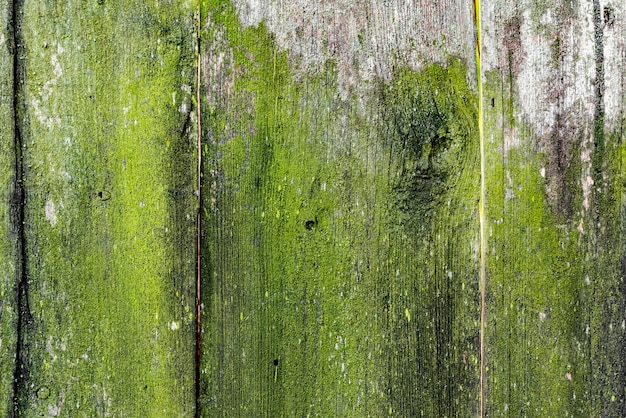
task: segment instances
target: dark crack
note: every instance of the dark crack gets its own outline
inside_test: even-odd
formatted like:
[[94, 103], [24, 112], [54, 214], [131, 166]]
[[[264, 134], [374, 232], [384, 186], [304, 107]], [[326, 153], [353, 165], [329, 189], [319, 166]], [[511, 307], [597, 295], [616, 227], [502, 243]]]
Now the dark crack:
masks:
[[595, 86], [595, 104], [594, 127], [594, 167], [597, 181], [601, 178], [597, 175], [602, 171], [602, 157], [604, 146], [604, 128], [605, 108], [603, 99], [605, 87], [604, 62], [604, 43], [603, 45], [604, 31], [603, 12], [599, 0], [593, 0], [594, 16], [593, 20], [594, 24], [595, 58], [596, 63], [595, 67], [596, 71]]
[[9, 5], [9, 47], [13, 57], [12, 67], [13, 83], [13, 95], [12, 102], [14, 127], [14, 181], [11, 200], [11, 213], [13, 233], [16, 237], [16, 291], [18, 315], [17, 322], [17, 333], [16, 356], [13, 385], [13, 404], [9, 416], [18, 417], [27, 405], [27, 384], [29, 377], [29, 371], [25, 338], [25, 330], [32, 322], [29, 304], [29, 294], [27, 272], [27, 259], [25, 247], [25, 233], [24, 229], [25, 207], [24, 165], [23, 161], [24, 125], [25, 112], [24, 93], [25, 68], [24, 61], [25, 51], [22, 33], [23, 0], [12, 0]]

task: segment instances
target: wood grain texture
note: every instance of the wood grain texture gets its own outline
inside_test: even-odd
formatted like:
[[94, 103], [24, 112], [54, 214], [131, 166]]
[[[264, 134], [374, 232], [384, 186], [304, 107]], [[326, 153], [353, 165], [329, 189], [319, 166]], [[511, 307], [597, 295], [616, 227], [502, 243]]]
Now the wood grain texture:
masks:
[[622, 2], [595, 1], [571, 2], [520, 2], [496, 1], [483, 3], [483, 79], [485, 83], [485, 119], [488, 147], [487, 199], [490, 228], [488, 270], [488, 311], [487, 344], [489, 416], [623, 416], [626, 412], [624, 385], [625, 324], [624, 307], [624, 122], [625, 96], [623, 68], [625, 61], [624, 36], [626, 27]]
[[[287, 416], [539, 416], [626, 416], [626, 276], [625, 213], [626, 5], [605, 0], [480, 1], [480, 54], [475, 54], [477, 36], [472, 1], [372, 1], [160, 0], [148, 3], [104, 0], [56, 1], [17, 0], [0, 6], [0, 265], [0, 416]], [[195, 365], [195, 282], [198, 196], [201, 216], [201, 360]], [[481, 334], [481, 257], [486, 261], [486, 324]], [[481, 389], [481, 337], [485, 344], [485, 389]], [[479, 200], [485, 202], [485, 237], [481, 240]], [[195, 127], [202, 125], [201, 149], [197, 150]], [[197, 5], [200, 9], [199, 46], [196, 42]], [[201, 177], [197, 177], [198, 152], [202, 156]], [[481, 161], [480, 122], [485, 152]]]
[[194, 410], [194, 251], [195, 241], [194, 144], [190, 111], [194, 66], [192, 5], [182, 2], [110, 2], [105, 0], [73, 2], [17, 1], [23, 44], [17, 66], [24, 70], [20, 88], [25, 110], [18, 117], [23, 140], [22, 157], [25, 192], [24, 231], [25, 267], [28, 291], [20, 330], [23, 339], [18, 356], [23, 373], [18, 376], [15, 416], [191, 416]]
[[288, 51], [293, 67], [298, 73], [315, 72], [321, 69], [329, 59], [337, 62], [337, 86], [344, 99], [352, 91], [359, 90], [360, 85], [382, 78], [388, 80], [393, 76], [395, 66], [405, 65], [417, 70], [435, 62], [445, 63], [451, 57], [461, 57], [472, 62], [474, 55], [474, 33], [472, 1], [446, 0], [440, 1], [420, 0], [405, 2], [387, 1], [358, 1], [340, 0], [313, 2], [306, 0], [284, 1], [235, 0], [233, 3], [242, 26], [255, 26], [263, 22], [272, 34], [278, 48]]
[[[471, 12], [471, 4], [418, 2], [406, 7], [369, 1], [349, 6], [337, 1], [319, 4], [238, 2], [211, 1], [205, 10], [202, 49], [204, 114], [204, 243], [203, 342], [201, 412], [202, 416], [470, 416], [478, 411], [478, 183], [477, 105], [471, 29]], [[420, 8], [429, 10], [420, 22], [413, 13]], [[443, 31], [432, 32], [433, 21], [443, 25]]]
[[14, 47], [13, 31], [10, 24], [11, 18], [11, 11], [7, 2], [0, 4], [0, 415], [7, 415], [10, 411], [13, 399], [13, 379], [16, 362], [17, 329], [18, 315], [17, 290], [17, 269], [18, 264], [17, 249], [18, 235], [16, 229], [16, 223], [14, 198], [15, 186], [15, 165], [14, 104], [14, 74], [13, 69]]

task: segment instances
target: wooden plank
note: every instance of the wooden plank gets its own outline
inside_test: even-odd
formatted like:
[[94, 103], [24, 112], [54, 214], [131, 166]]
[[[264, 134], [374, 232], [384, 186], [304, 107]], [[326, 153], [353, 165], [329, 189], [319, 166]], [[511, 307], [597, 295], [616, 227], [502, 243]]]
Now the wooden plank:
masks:
[[489, 221], [487, 330], [488, 416], [622, 416], [626, 415], [625, 373], [624, 210], [624, 110], [626, 104], [624, 82], [626, 11], [622, 2], [593, 1], [581, 2], [484, 1], [482, 58], [487, 156], [487, 212]]
[[204, 154], [204, 222], [201, 410], [202, 416], [472, 416], [478, 412], [479, 392], [478, 188], [479, 165], [472, 4], [458, 1], [397, 3], [375, 2], [210, 2], [203, 14], [204, 29], [202, 42]]
[[14, 199], [16, 189], [15, 172], [14, 97], [14, 74], [13, 70], [14, 44], [10, 22], [11, 16], [8, 2], [0, 4], [0, 188], [0, 374], [0, 414], [8, 415], [12, 404], [13, 392], [13, 378], [15, 370], [15, 361], [17, 338], [17, 290], [16, 286], [18, 258], [17, 254], [18, 242], [16, 230], [16, 221]]
[[194, 414], [194, 338], [195, 170], [195, 145], [191, 119], [191, 93], [194, 80], [193, 5], [185, 1], [113, 2], [102, 0], [86, 2], [17, 1], [23, 51], [17, 63], [26, 76], [21, 88], [26, 110], [18, 122], [22, 130], [25, 191], [25, 275], [28, 285], [28, 314], [24, 314], [19, 359], [24, 372], [17, 383], [18, 398], [15, 406], [21, 416], [189, 416]]

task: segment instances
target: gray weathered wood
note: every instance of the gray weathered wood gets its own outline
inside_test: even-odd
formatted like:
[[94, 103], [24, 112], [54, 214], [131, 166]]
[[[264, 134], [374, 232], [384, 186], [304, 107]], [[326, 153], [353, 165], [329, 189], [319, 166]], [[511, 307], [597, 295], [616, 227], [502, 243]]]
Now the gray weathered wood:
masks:
[[488, 278], [489, 296], [487, 338], [489, 374], [489, 416], [625, 416], [625, 359], [624, 214], [624, 134], [626, 35], [623, 2], [593, 1], [571, 2], [492, 1], [483, 3], [483, 68], [485, 121], [488, 150], [488, 215], [490, 223]]

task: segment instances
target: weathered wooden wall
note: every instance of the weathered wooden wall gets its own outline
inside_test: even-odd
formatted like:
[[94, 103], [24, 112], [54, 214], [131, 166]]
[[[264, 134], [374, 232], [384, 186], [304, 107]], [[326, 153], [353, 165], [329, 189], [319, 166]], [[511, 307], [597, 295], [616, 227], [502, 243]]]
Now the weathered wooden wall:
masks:
[[[205, 209], [214, 226], [207, 236], [210, 277], [207, 332], [210, 356], [205, 357], [206, 407], [226, 411], [286, 411], [295, 406], [299, 414], [379, 415], [390, 412], [403, 416], [467, 416], [479, 409], [479, 242], [478, 238], [479, 160], [477, 79], [475, 73], [474, 40], [471, 5], [461, 2], [314, 4], [296, 2], [239, 2], [211, 6], [206, 19], [205, 78], [208, 174]], [[485, 415], [548, 416], [564, 413], [575, 416], [624, 415], [623, 157], [624, 93], [624, 5], [598, 1], [545, 3], [487, 2], [482, 5], [481, 53], [482, 113], [484, 117], [486, 236]], [[234, 350], [218, 351], [230, 342]], [[248, 402], [250, 392], [259, 403]]]
[[[111, 0], [53, 1], [15, 0], [0, 4], [0, 323], [0, 413], [9, 416], [525, 416], [626, 416], [626, 313], [624, 210], [626, 11], [623, 3], [595, 0], [507, 1], [329, 1], [181, 0], [144, 3]], [[201, 194], [201, 357], [195, 358], [196, 193]], [[197, 156], [202, 156], [201, 190], [197, 191]], [[198, 113], [202, 127], [202, 149], [196, 147]]]

